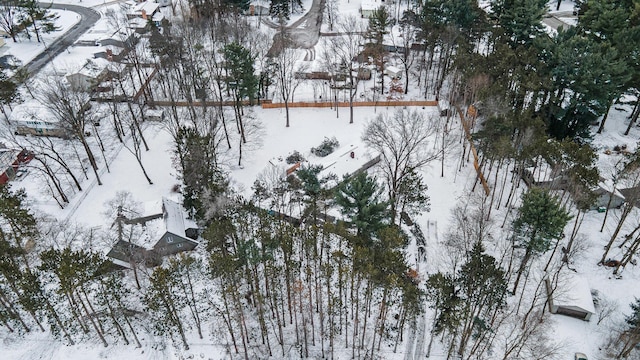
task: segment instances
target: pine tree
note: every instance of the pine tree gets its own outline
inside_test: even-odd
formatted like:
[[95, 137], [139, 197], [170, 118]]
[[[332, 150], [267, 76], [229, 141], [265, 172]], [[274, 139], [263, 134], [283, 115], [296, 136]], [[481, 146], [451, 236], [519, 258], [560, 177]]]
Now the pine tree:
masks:
[[60, 29], [55, 24], [55, 23], [59, 16], [51, 12], [46, 8], [42, 8], [36, 0], [20, 0], [20, 6], [23, 12], [23, 18], [20, 24], [26, 28], [30, 26], [33, 28], [37, 41], [41, 43], [41, 32], [46, 33], [50, 33]]
[[513, 223], [514, 235], [514, 248], [524, 248], [524, 254], [522, 258], [516, 275], [516, 279], [514, 284], [513, 293], [517, 290], [520, 279], [522, 274], [532, 259], [545, 252], [551, 248], [553, 242], [562, 238], [564, 228], [571, 218], [567, 211], [562, 208], [557, 198], [551, 195], [548, 191], [538, 188], [532, 188], [522, 196], [522, 206], [520, 207], [518, 216]]
[[168, 334], [172, 336], [176, 333], [179, 335], [185, 350], [190, 349], [185, 334], [186, 329], [180, 311], [185, 305], [183, 299], [179, 296], [176, 276], [171, 270], [161, 267], [157, 267], [153, 272], [149, 280], [149, 286], [144, 296], [143, 301], [149, 312], [153, 315], [154, 324], [158, 334]]
[[631, 314], [625, 317], [626, 330], [620, 334], [620, 339], [623, 345], [616, 358], [622, 359], [626, 359], [631, 353], [640, 343], [640, 299], [636, 298], [634, 303], [629, 304], [632, 310]]
[[387, 203], [380, 200], [381, 190], [379, 189], [375, 178], [369, 177], [365, 172], [361, 172], [353, 177], [344, 181], [338, 188], [335, 195], [335, 201], [341, 208], [342, 214], [346, 216], [353, 224], [357, 230], [357, 238], [361, 241], [365, 241], [371, 238], [375, 232], [383, 227], [388, 214]]
[[507, 290], [507, 282], [505, 273], [498, 265], [493, 257], [484, 253], [484, 248], [481, 242], [476, 242], [468, 255], [468, 261], [461, 268], [457, 275], [459, 283], [462, 302], [461, 312], [462, 318], [462, 329], [460, 333], [460, 344], [458, 352], [460, 356], [464, 355], [469, 341], [473, 338], [477, 342], [483, 340], [487, 333], [492, 331], [490, 324], [495, 311], [505, 306]]
[[4, 69], [0, 69], [0, 110], [5, 117], [8, 118], [6, 111], [4, 107], [6, 105], [11, 106], [12, 103], [21, 100], [20, 94], [16, 83], [7, 77]]

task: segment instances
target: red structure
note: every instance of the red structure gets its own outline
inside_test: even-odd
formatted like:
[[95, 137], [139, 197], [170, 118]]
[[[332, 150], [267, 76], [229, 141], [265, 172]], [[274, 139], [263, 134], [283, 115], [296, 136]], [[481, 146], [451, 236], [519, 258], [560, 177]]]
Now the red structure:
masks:
[[15, 150], [4, 148], [0, 150], [0, 184], [4, 184], [8, 182], [15, 177], [17, 169], [20, 167], [18, 166], [25, 164], [29, 162], [34, 158], [34, 154], [28, 151], [23, 149], [22, 151], [18, 152]]

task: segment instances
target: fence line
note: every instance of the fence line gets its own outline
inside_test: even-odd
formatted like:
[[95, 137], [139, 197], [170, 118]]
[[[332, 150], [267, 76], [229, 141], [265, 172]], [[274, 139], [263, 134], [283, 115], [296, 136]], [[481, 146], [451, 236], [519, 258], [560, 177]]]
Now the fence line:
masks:
[[457, 111], [462, 125], [465, 132], [465, 136], [470, 146], [470, 148], [474, 158], [474, 169], [476, 170], [478, 178], [479, 178], [484, 189], [486, 196], [490, 196], [490, 189], [488, 184], [485, 178], [479, 165], [479, 158], [474, 144], [473, 143], [469, 126], [469, 124], [466, 120], [465, 117], [459, 107], [455, 106]]
[[[422, 101], [418, 100], [412, 101], [403, 101], [385, 100], [383, 101], [363, 101], [353, 102], [353, 107], [367, 107], [378, 106], [382, 107], [395, 106], [438, 106], [438, 101]], [[327, 108], [336, 106], [341, 107], [348, 107], [350, 106], [349, 102], [336, 102], [328, 101], [326, 102], [294, 102], [287, 104], [291, 108]], [[286, 104], [282, 103], [261, 102], [262, 109], [284, 108]]]
[[[438, 101], [432, 101], [421, 100], [407, 101], [385, 100], [383, 101], [363, 101], [353, 102], [353, 107], [371, 107], [375, 106], [384, 107], [411, 106], [427, 106], [431, 107], [438, 106]], [[192, 106], [196, 107], [203, 106], [231, 106], [235, 105], [235, 101], [199, 101], [197, 100], [190, 102], [182, 100], [178, 101], [157, 100], [149, 101], [149, 105], [160, 106]], [[324, 102], [292, 102], [288, 104], [289, 108], [328, 108], [336, 106], [341, 107], [350, 107], [349, 102], [341, 102], [328, 101]], [[260, 106], [264, 109], [284, 108], [285, 104], [280, 102], [272, 104], [271, 100], [260, 100]], [[254, 105], [247, 100], [243, 100], [241, 105]]]

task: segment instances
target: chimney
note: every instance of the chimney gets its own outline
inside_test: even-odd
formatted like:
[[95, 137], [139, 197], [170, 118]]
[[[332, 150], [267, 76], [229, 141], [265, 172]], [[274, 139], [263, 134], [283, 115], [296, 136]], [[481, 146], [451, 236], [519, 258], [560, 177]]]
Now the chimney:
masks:
[[112, 49], [108, 48], [107, 50], [106, 48], [107, 60], [112, 61], [113, 61], [113, 53]]
[[142, 9], [141, 12], [142, 18], [146, 20], [147, 20], [147, 15], [146, 10]]

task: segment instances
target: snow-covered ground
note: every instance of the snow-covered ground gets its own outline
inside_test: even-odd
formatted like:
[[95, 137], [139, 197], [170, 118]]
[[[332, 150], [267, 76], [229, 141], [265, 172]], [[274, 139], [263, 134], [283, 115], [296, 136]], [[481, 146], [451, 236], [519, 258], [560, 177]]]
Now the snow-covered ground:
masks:
[[[31, 202], [39, 210], [62, 220], [69, 220], [90, 228], [109, 227], [111, 222], [102, 215], [103, 204], [122, 190], [130, 191], [138, 202], [154, 202], [163, 196], [180, 200], [180, 195], [171, 191], [179, 180], [172, 162], [172, 136], [161, 124], [148, 123], [144, 132], [151, 148], [141, 156], [154, 185], [147, 183], [133, 155], [116, 144], [109, 149], [112, 159], [108, 173], [103, 166], [101, 175], [104, 185], [98, 186], [94, 180], [85, 181], [83, 192], [75, 194], [66, 208], [61, 210], [55, 203], [48, 201], [29, 175], [15, 182], [14, 187], [26, 187]], [[278, 160], [297, 150], [311, 160], [310, 148], [317, 145], [326, 137], [336, 137], [342, 146], [335, 152], [342, 155], [354, 151], [356, 158], [371, 155], [362, 142], [361, 135], [365, 123], [380, 113], [394, 110], [383, 107], [355, 107], [355, 124], [349, 124], [348, 108], [339, 108], [339, 118], [331, 108], [291, 109], [291, 127], [285, 128], [285, 109], [263, 109], [256, 107], [253, 112], [261, 125], [260, 141], [252, 144], [240, 167], [229, 161], [227, 168], [236, 187], [248, 198], [251, 194], [251, 186], [258, 175]], [[3, 338], [3, 359], [135, 359], [226, 358], [224, 348], [207, 340], [189, 339], [193, 349], [187, 352], [179, 351], [153, 338], [142, 339], [143, 349], [116, 345], [105, 349], [91, 342], [69, 347], [41, 334], [29, 334], [22, 339], [17, 336]], [[579, 235], [584, 248], [573, 265], [579, 274], [587, 279], [592, 290], [597, 290], [601, 297], [618, 303], [619, 311], [611, 317], [619, 321], [635, 297], [640, 297], [640, 272], [636, 266], [629, 266], [619, 278], [613, 278], [611, 269], [596, 265], [615, 224], [618, 210], [613, 210], [603, 232], [599, 232], [605, 214], [591, 211], [586, 216]], [[429, 187], [428, 194], [431, 198], [431, 211], [423, 215], [417, 220], [434, 246], [430, 250], [433, 257], [442, 256], [440, 246], [451, 224], [451, 210], [462, 196], [474, 185], [475, 174], [471, 163], [463, 162], [456, 150], [452, 150], [446, 161], [444, 178], [440, 176], [440, 161], [434, 161], [424, 170], [425, 180]], [[606, 321], [597, 326], [597, 314], [589, 323], [559, 315], [554, 315], [553, 338], [565, 345], [562, 350], [562, 357], [569, 360], [576, 351], [584, 352], [592, 359], [604, 358], [599, 349], [604, 343], [610, 331]], [[632, 151], [640, 134], [640, 130], [634, 126], [629, 136], [624, 136], [629, 108], [623, 107], [627, 112], [612, 108], [605, 131], [594, 138], [593, 144], [598, 148], [599, 159], [598, 166], [605, 177], [620, 156], [607, 154], [603, 151], [625, 143]], [[27, 44], [23, 41], [17, 45], [8, 44], [2, 51], [11, 51], [23, 61], [27, 61], [44, 48], [43, 44]], [[58, 67], [87, 58], [95, 48], [74, 47], [55, 60]], [[295, 98], [313, 101], [323, 91], [303, 86]], [[60, 0], [55, 2], [101, 7], [112, 3], [99, 0]], [[353, 0], [340, 2], [341, 15], [357, 13], [360, 1]], [[67, 30], [78, 20], [75, 14], [61, 11], [61, 25]], [[421, 267], [422, 276], [437, 271], [438, 258]], [[640, 220], [640, 213], [636, 210], [623, 232]], [[563, 0], [560, 11], [572, 11], [574, 2]], [[334, 168], [338, 174], [350, 169], [349, 164], [344, 162]], [[499, 220], [504, 216], [503, 209], [492, 214]], [[417, 109], [426, 114], [433, 114], [434, 108]], [[409, 96], [419, 98], [419, 91], [413, 88]], [[321, 50], [324, 46], [322, 37], [316, 49]], [[611, 254], [612, 259], [619, 255], [616, 247]], [[433, 359], [438, 359], [438, 351], [434, 351]], [[292, 16], [292, 22], [301, 15]], [[233, 148], [228, 155], [233, 158]], [[307, 9], [310, 0], [304, 2]], [[459, 131], [459, 124], [453, 127]]]
[[27, 39], [24, 35], [17, 36], [18, 42], [14, 42], [10, 37], [5, 39], [6, 44], [0, 48], [0, 56], [11, 55], [15, 56], [22, 64], [26, 64], [47, 48], [47, 46], [64, 34], [72, 27], [80, 21], [80, 15], [74, 12], [61, 10], [50, 10], [60, 18], [55, 23], [59, 28], [58, 30], [50, 33], [41, 34], [42, 41], [38, 42], [34, 35], [31, 39]]

